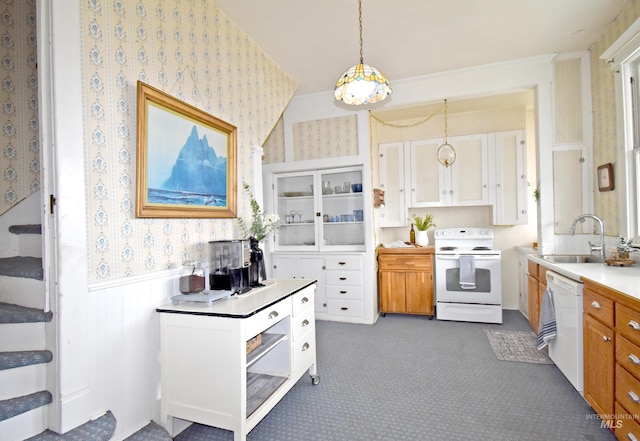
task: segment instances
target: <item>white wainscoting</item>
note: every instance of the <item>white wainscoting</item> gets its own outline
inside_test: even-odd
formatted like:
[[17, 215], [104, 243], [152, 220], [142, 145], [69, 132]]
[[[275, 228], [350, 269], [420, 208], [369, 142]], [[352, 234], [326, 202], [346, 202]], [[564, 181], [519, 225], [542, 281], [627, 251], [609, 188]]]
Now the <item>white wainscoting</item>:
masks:
[[90, 286], [87, 306], [88, 326], [86, 338], [91, 344], [87, 355], [92, 401], [100, 408], [111, 411], [118, 420], [114, 440], [121, 440], [143, 427], [151, 420], [160, 423], [160, 341], [159, 318], [155, 308], [170, 301], [170, 297], [178, 292], [178, 269], [115, 280]]

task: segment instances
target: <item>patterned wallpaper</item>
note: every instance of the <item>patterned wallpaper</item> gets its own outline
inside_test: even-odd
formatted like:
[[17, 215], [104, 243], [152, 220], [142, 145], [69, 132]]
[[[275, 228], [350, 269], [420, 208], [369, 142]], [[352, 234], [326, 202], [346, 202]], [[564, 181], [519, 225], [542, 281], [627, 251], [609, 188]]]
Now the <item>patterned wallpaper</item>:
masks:
[[[92, 282], [128, 276], [178, 266], [186, 259], [207, 259], [207, 244], [209, 240], [239, 238], [238, 223], [233, 219], [139, 219], [135, 218], [136, 110], [136, 81], [141, 80], [236, 126], [238, 138], [238, 189], [243, 182], [252, 183], [251, 145], [262, 145], [293, 95], [297, 84], [209, 0], [86, 0], [81, 12], [83, 63], [83, 79], [86, 185], [89, 256], [89, 277]], [[251, 214], [246, 193], [238, 191], [238, 214], [247, 220]]]
[[5, 0], [0, 8], [0, 101], [2, 108], [0, 115], [0, 125], [2, 129], [0, 136], [0, 215], [40, 188], [40, 159], [38, 107], [38, 84], [36, 66], [37, 59], [36, 28], [36, 0]]
[[358, 155], [357, 122], [357, 115], [348, 116], [338, 117], [294, 123], [292, 128], [293, 136], [293, 157], [295, 161]]
[[[615, 175], [617, 165], [617, 141], [615, 95], [615, 81], [614, 74], [605, 61], [600, 59], [603, 52], [620, 37], [623, 32], [640, 16], [640, 0], [633, 0], [625, 10], [616, 19], [602, 36], [590, 47], [593, 112], [593, 130], [594, 134], [593, 147], [594, 181], [597, 166], [607, 163], [613, 163]], [[616, 190], [604, 192], [599, 192], [596, 187], [594, 198], [594, 212], [605, 221], [607, 236], [614, 236], [619, 234], [620, 217], [619, 196]]]
[[281, 117], [278, 122], [263, 145], [264, 152], [263, 157], [263, 163], [280, 163], [285, 162], [284, 143], [284, 123]]

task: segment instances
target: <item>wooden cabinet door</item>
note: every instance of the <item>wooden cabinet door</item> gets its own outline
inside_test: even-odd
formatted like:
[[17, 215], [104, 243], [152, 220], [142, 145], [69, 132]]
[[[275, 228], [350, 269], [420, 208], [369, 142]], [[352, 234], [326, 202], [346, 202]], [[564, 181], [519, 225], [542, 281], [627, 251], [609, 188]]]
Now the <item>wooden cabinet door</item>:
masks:
[[432, 297], [429, 287], [432, 286], [430, 274], [425, 272], [408, 272], [406, 275], [406, 313], [413, 313], [432, 314], [429, 307], [430, 300]]
[[401, 272], [385, 271], [380, 271], [380, 306], [381, 312], [392, 312], [402, 313], [406, 312], [406, 290], [407, 290], [405, 273]]
[[527, 280], [528, 286], [528, 313], [529, 323], [533, 331], [537, 333], [538, 329], [539, 319], [539, 312], [540, 306], [538, 292], [538, 279], [530, 275], [529, 275]]
[[614, 375], [615, 357], [614, 334], [613, 330], [607, 327], [589, 315], [584, 315], [584, 397], [597, 413], [601, 415], [612, 415], [614, 408]]

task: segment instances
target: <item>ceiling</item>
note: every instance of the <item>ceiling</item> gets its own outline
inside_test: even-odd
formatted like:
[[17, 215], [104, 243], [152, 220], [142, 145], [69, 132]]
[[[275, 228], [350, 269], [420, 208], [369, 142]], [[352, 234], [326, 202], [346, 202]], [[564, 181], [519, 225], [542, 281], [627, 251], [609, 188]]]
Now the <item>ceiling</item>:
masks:
[[[376, 67], [386, 75], [392, 85], [397, 80], [463, 68], [554, 53], [567, 53], [588, 49], [632, 0], [362, 0], [364, 62]], [[359, 61], [358, 0], [214, 0], [220, 9], [255, 41], [272, 59], [298, 83], [297, 95], [333, 90], [336, 81], [342, 72]]]

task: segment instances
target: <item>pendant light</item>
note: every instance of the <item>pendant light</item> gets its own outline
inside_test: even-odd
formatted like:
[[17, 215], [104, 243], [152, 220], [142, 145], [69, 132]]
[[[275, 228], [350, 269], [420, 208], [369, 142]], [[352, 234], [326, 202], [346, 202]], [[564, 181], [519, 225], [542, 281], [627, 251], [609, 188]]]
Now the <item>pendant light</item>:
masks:
[[444, 128], [445, 134], [444, 143], [438, 148], [437, 153], [437, 160], [447, 167], [451, 165], [455, 162], [456, 156], [456, 152], [453, 146], [448, 143], [448, 123], [447, 119], [448, 111], [447, 99], [444, 102]]
[[387, 96], [391, 95], [392, 90], [388, 81], [384, 75], [378, 69], [363, 62], [362, 16], [362, 0], [359, 0], [359, 9], [360, 63], [351, 67], [344, 72], [337, 81], [334, 93], [336, 99], [350, 105], [358, 105], [374, 103], [384, 100]]

